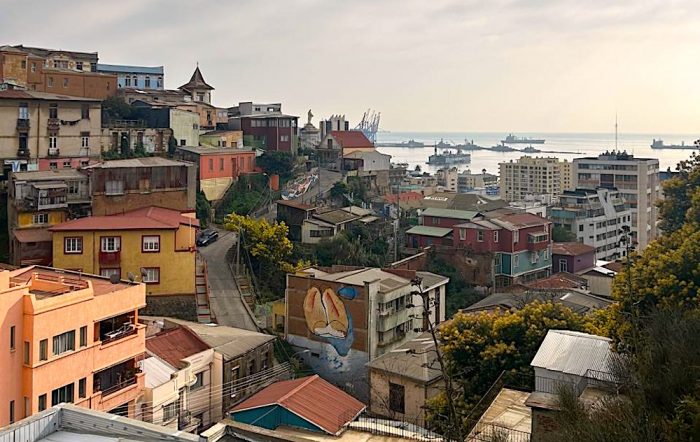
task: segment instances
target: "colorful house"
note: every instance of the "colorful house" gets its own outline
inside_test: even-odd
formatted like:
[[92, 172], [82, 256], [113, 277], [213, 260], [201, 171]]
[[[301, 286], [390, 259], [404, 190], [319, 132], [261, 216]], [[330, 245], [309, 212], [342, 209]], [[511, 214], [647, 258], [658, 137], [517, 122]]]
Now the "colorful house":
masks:
[[243, 132], [235, 130], [215, 130], [200, 134], [200, 144], [204, 146], [230, 148], [243, 148], [244, 145], [243, 140]]
[[9, 272], [0, 272], [0, 315], [3, 325], [3, 337], [0, 341], [0, 349], [4, 356], [0, 360], [0, 369], [4, 375], [0, 380], [0, 426], [4, 426], [64, 402], [70, 402], [82, 407], [133, 417], [137, 412], [134, 404], [143, 391], [144, 378], [137, 365], [145, 350], [145, 326], [138, 324], [138, 311], [145, 306], [145, 285], [45, 267], [32, 266]]
[[53, 235], [53, 261], [55, 266], [103, 276], [134, 279], [146, 283], [146, 293], [151, 296], [166, 295], [190, 295], [195, 293], [195, 236], [200, 223], [192, 216], [184, 215], [179, 211], [157, 207], [149, 207], [109, 216], [94, 216], [72, 220], [49, 228]]
[[340, 131], [332, 131], [325, 135], [322, 140], [316, 151], [320, 162], [340, 169], [342, 158], [354, 152], [371, 152], [375, 151], [375, 145], [359, 130], [342, 130]]

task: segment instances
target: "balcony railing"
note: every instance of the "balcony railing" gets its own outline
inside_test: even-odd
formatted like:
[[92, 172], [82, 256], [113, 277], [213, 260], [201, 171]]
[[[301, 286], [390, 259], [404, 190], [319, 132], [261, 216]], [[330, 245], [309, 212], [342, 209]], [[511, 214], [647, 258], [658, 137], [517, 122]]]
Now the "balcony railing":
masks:
[[30, 157], [30, 153], [29, 149], [24, 148], [19, 148], [17, 152], [17, 157], [20, 158], [28, 158]]
[[60, 154], [60, 149], [56, 147], [54, 147], [48, 149], [48, 157], [58, 157]]
[[48, 118], [47, 122], [47, 126], [48, 130], [59, 130], [60, 128], [60, 120], [57, 118]]
[[120, 251], [107, 252], [101, 251], [99, 253], [99, 263], [102, 265], [114, 265], [120, 263]]
[[114, 384], [104, 389], [100, 390], [98, 385], [98, 391], [101, 391], [103, 397], [110, 395], [130, 386], [136, 384], [137, 380], [135, 373], [140, 371], [135, 371], [137, 372], [132, 373], [127, 377], [121, 381]]
[[136, 326], [130, 323], [126, 323], [121, 327], [110, 332], [107, 332], [102, 340], [102, 345], [122, 339], [129, 336], [137, 334], [138, 330]]
[[20, 131], [27, 131], [30, 127], [30, 120], [28, 119], [19, 118], [17, 121], [17, 130]]

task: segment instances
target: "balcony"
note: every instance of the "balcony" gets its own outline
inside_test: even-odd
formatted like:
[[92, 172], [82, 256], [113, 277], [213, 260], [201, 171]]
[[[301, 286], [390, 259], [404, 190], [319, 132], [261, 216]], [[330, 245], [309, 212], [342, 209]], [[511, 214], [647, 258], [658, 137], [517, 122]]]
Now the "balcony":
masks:
[[47, 123], [47, 129], [52, 131], [56, 131], [60, 129], [60, 120], [57, 118], [48, 118]]
[[29, 119], [19, 118], [17, 121], [17, 131], [22, 132], [28, 131], [30, 128], [30, 121]]
[[19, 148], [17, 152], [17, 157], [20, 158], [29, 158], [30, 156], [30, 152], [28, 148]]
[[544, 231], [542, 232], [532, 233], [528, 233], [527, 249], [533, 251], [539, 251], [543, 250], [547, 248], [549, 244], [549, 237], [548, 232]]
[[48, 149], [48, 157], [53, 158], [60, 156], [60, 149], [55, 147], [52, 147]]
[[405, 323], [410, 320], [411, 310], [413, 309], [406, 309], [404, 308], [387, 315], [380, 316], [379, 319], [378, 330], [384, 332], [385, 332], [394, 328], [401, 324]]
[[99, 383], [94, 383], [96, 395], [94, 403], [97, 402], [98, 408], [104, 411], [108, 411], [126, 403], [136, 400], [143, 391], [145, 384], [145, 375], [137, 369], [130, 373], [124, 378], [119, 381], [112, 384], [105, 388], [101, 388]]
[[110, 252], [99, 251], [99, 264], [103, 266], [109, 266], [116, 265], [120, 264], [120, 252], [119, 250]]
[[94, 363], [96, 368], [106, 367], [112, 364], [116, 361], [129, 357], [135, 357], [142, 353], [145, 343], [145, 326], [138, 324], [134, 324], [130, 329], [119, 333], [109, 334], [105, 334], [94, 352]]

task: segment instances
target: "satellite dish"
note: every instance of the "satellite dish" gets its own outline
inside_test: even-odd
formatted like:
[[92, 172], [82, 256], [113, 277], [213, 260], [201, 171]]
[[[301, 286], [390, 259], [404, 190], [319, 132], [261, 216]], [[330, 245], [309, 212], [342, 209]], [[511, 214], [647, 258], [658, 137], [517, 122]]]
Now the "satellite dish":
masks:
[[111, 283], [114, 284], [118, 284], [120, 281], [120, 276], [117, 274], [111, 274], [109, 278]]
[[135, 276], [132, 272], [129, 272], [128, 271], [127, 276], [130, 282], [134, 282], [136, 277]]

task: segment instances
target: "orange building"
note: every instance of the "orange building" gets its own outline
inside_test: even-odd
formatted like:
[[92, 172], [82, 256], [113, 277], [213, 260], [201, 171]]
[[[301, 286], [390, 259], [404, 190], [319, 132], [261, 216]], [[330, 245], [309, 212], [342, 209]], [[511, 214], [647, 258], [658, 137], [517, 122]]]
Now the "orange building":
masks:
[[44, 267], [28, 267], [9, 272], [0, 272], [0, 313], [3, 329], [0, 350], [4, 356], [0, 360], [0, 426], [4, 426], [62, 402], [71, 402], [90, 409], [112, 412], [133, 417], [135, 413], [134, 403], [144, 390], [144, 376], [137, 367], [145, 351], [145, 326], [138, 324], [138, 309], [145, 307], [145, 285]]

